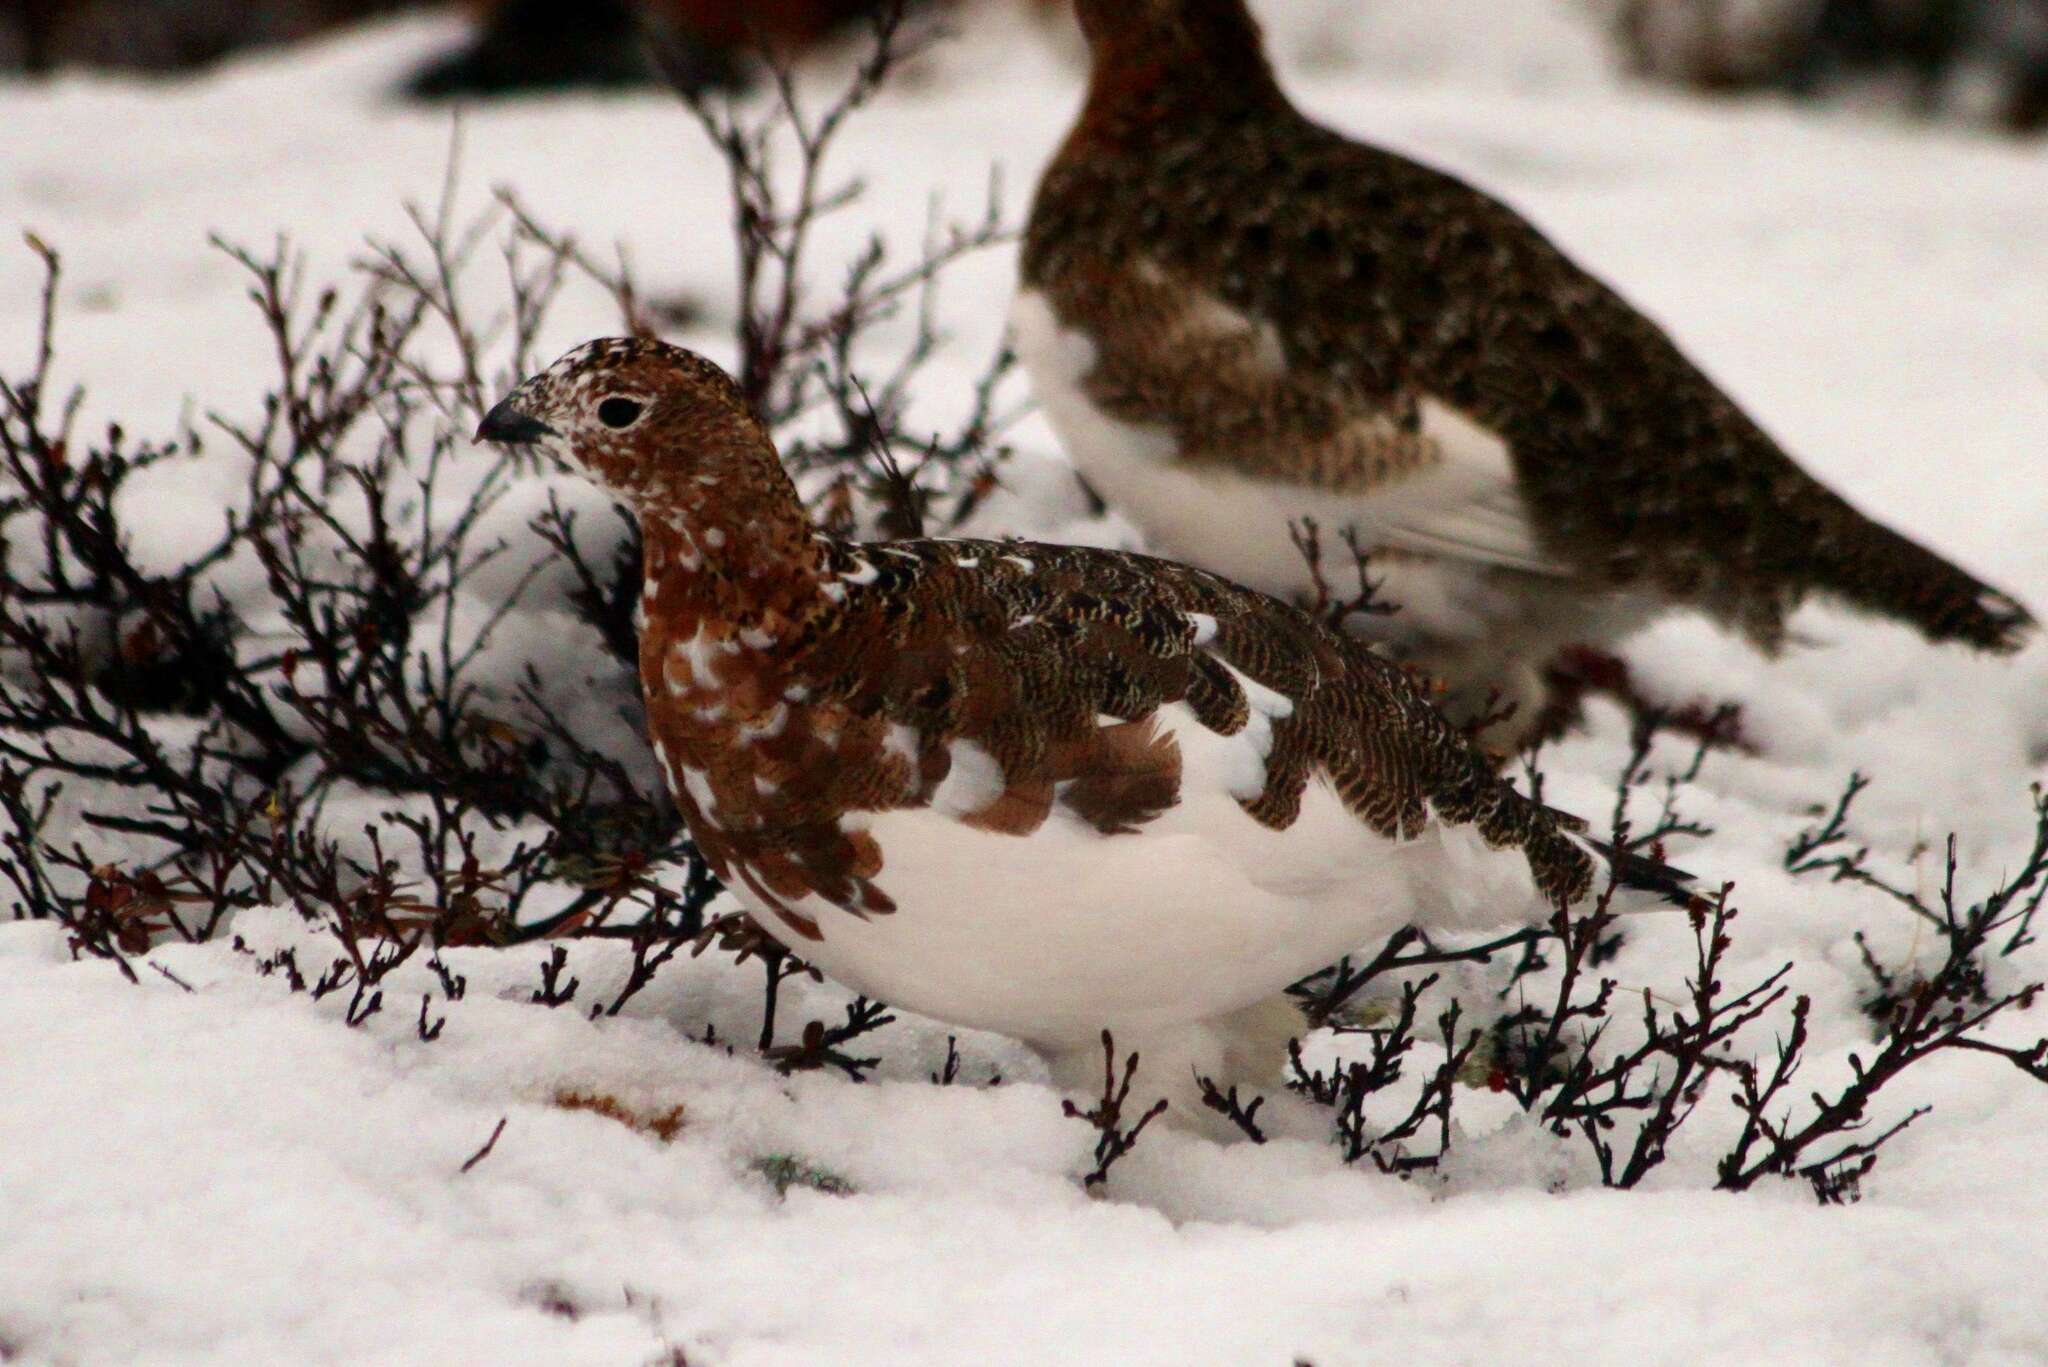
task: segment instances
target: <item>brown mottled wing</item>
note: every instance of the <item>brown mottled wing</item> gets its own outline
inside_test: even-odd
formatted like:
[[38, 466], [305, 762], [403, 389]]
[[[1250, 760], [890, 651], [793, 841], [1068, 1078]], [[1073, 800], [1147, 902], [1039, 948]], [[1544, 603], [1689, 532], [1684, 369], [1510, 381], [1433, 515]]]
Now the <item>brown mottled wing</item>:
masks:
[[1368, 399], [1307, 369], [1287, 366], [1278, 332], [1229, 308], [1184, 277], [1167, 273], [1147, 258], [1134, 262], [1090, 257], [1077, 260], [1052, 292], [1062, 317], [1082, 321], [1099, 344], [1085, 386], [1091, 402], [1120, 421], [1171, 429], [1182, 460], [1221, 466], [1254, 478], [1301, 483], [1334, 492], [1361, 493], [1435, 463], [1440, 455], [1420, 432], [1416, 413], [1389, 395]]
[[[1500, 441], [1468, 424], [1456, 434], [1438, 417], [1438, 431], [1426, 430], [1422, 395], [1367, 396], [1306, 367], [1286, 365], [1278, 330], [1238, 315], [1196, 284], [1145, 260], [1125, 269], [1094, 261], [1082, 264], [1055, 294], [1059, 307], [1082, 317], [1097, 345], [1092, 368], [1081, 382], [1091, 404], [1123, 422], [1171, 430], [1178, 460], [1243, 476], [1351, 495], [1380, 514], [1368, 529], [1372, 546], [1470, 561], [1546, 576], [1573, 576], [1575, 569], [1540, 543]], [[1375, 491], [1393, 496], [1371, 505]]]
[[1515, 793], [1421, 695], [1406, 673], [1291, 607], [1184, 566], [1136, 555], [1034, 543], [926, 542], [837, 550], [844, 601], [834, 621], [793, 664], [822, 700], [836, 701], [872, 733], [897, 728], [913, 751], [898, 806], [929, 805], [970, 744], [1000, 771], [1000, 788], [957, 815], [972, 824], [1023, 836], [1060, 812], [1111, 836], [1137, 831], [1181, 799], [1179, 755], [1154, 714], [1167, 704], [1184, 704], [1199, 725], [1229, 736], [1248, 725], [1251, 704], [1233, 671], [1290, 699], [1292, 712], [1275, 720], [1264, 791], [1243, 804], [1250, 817], [1278, 830], [1293, 825], [1309, 782], [1327, 782], [1361, 821], [1383, 835], [1412, 838], [1434, 820], [1475, 825], [1490, 844], [1524, 849], [1545, 891], [1575, 899], [1591, 882], [1593, 864], [1549, 814]]

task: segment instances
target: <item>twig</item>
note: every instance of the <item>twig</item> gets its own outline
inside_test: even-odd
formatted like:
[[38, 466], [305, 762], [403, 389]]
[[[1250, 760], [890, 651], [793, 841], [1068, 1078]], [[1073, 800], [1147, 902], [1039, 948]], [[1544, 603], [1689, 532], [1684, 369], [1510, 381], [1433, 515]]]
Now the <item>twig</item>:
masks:
[[1093, 1169], [1084, 1177], [1084, 1186], [1092, 1188], [1105, 1183], [1113, 1166], [1134, 1148], [1145, 1128], [1168, 1109], [1168, 1102], [1161, 1097], [1134, 1122], [1126, 1127], [1124, 1113], [1140, 1061], [1139, 1053], [1133, 1052], [1125, 1060], [1122, 1077], [1118, 1077], [1113, 1036], [1107, 1028], [1101, 1034], [1104, 1056], [1104, 1084], [1096, 1105], [1084, 1111], [1069, 1100], [1062, 1100], [1063, 1115], [1087, 1121], [1097, 1132]]
[[484, 1144], [461, 1165], [460, 1174], [466, 1175], [491, 1154], [506, 1127], [508, 1117], [501, 1117]]

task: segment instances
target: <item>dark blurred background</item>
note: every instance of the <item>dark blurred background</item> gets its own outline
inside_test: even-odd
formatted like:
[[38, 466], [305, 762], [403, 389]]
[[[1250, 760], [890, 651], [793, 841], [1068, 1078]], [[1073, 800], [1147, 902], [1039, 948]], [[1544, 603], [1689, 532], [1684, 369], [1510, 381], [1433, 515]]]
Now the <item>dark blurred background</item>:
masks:
[[[732, 55], [758, 41], [795, 49], [827, 37], [835, 28], [877, 6], [875, 0], [474, 0], [460, 7], [473, 16], [472, 42], [419, 73], [412, 84], [416, 94], [471, 94], [572, 85], [610, 85], [652, 79], [639, 33], [647, 23], [687, 49], [705, 80], [735, 79], [740, 73]], [[243, 48], [295, 41], [350, 23], [409, 9], [449, 8], [419, 0], [0, 0], [0, 71], [44, 74], [70, 65], [171, 74], [199, 69]]]
[[1807, 98], [1849, 93], [1892, 98], [1928, 115], [1954, 111], [2019, 132], [2039, 131], [2048, 119], [2048, 0], [1608, 0], [1609, 19], [1624, 60], [1637, 73], [1708, 92], [1778, 91]]
[[[1618, 61], [1643, 77], [1710, 93], [1767, 91], [1814, 99], [1853, 97], [2032, 133], [2048, 125], [2048, 0], [1501, 0], [1577, 6], [1612, 35]], [[473, 38], [414, 76], [411, 92], [425, 97], [650, 80], [639, 29], [652, 24], [665, 35], [688, 80], [723, 84], [743, 79], [747, 67], [737, 54], [758, 39], [792, 49], [826, 39], [879, 0], [472, 0]], [[0, 71], [44, 73], [71, 65], [168, 73], [198, 69], [240, 48], [297, 40], [343, 24], [421, 5], [418, 0], [5, 0], [0, 19]], [[1047, 9], [1059, 0], [1008, 0]]]

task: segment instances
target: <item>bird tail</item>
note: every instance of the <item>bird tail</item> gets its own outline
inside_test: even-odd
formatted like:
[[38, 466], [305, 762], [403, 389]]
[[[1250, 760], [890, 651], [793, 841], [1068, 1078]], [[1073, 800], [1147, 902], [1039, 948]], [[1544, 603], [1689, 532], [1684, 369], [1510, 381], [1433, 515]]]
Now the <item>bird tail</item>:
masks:
[[2035, 619], [2019, 602], [1902, 535], [1868, 519], [1845, 504], [1838, 504], [1833, 536], [1823, 533], [1819, 582], [1824, 589], [1853, 606], [1915, 626], [1931, 642], [1961, 644], [1993, 653], [2010, 654], [2026, 644], [2036, 629]]
[[1596, 883], [1589, 902], [1596, 903], [1605, 893], [1610, 877], [1614, 891], [1606, 910], [1614, 914], [1625, 915], [1675, 911], [1698, 912], [1709, 908], [1712, 902], [1697, 891], [1695, 875], [1671, 865], [1580, 834], [1575, 837], [1604, 865], [1606, 872]]

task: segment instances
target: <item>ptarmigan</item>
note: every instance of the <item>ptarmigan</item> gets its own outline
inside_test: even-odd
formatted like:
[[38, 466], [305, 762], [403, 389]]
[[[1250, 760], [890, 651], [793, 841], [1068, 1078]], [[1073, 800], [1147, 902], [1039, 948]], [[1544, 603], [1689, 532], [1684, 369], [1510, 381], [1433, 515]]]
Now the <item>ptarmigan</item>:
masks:
[[[1275, 1088], [1297, 1017], [1281, 996], [1288, 984], [1409, 923], [1445, 931], [1538, 921], [1599, 895], [1610, 861], [1565, 818], [1515, 793], [1398, 668], [1295, 608], [1194, 569], [1138, 555], [1064, 546], [959, 540], [848, 544], [816, 532], [765, 431], [728, 377], [704, 358], [654, 340], [599, 340], [574, 350], [490, 410], [478, 439], [538, 448], [611, 491], [638, 515], [645, 545], [641, 664], [650, 736], [696, 845], [766, 930], [843, 984], [920, 1014], [1019, 1037], [1044, 1053], [1064, 1086], [1100, 1087], [1102, 1029], [1142, 1056], [1137, 1089], [1169, 1098], [1180, 1121], [1201, 1123], [1196, 1075], [1252, 1091]], [[1637, 900], [1684, 900], [1679, 874], [1633, 858], [1621, 869]]]
[[1015, 338], [1042, 404], [1080, 471], [1162, 551], [1276, 595], [1298, 596], [1311, 581], [1288, 527], [1313, 516], [1328, 548], [1355, 527], [1397, 612], [1370, 627], [1392, 650], [1456, 683], [1453, 711], [1475, 711], [1495, 688], [1533, 721], [1545, 693], [1538, 672], [1562, 645], [1610, 643], [1675, 604], [1699, 608], [1774, 649], [1789, 612], [1813, 592], [1916, 626], [1930, 639], [2007, 652], [2032, 624], [2020, 604], [1858, 512], [1803, 471], [1649, 321], [1498, 201], [1452, 177], [1314, 124], [1289, 104], [1242, 0], [1075, 0], [1093, 58], [1085, 108], [1040, 185], [1024, 248]]

